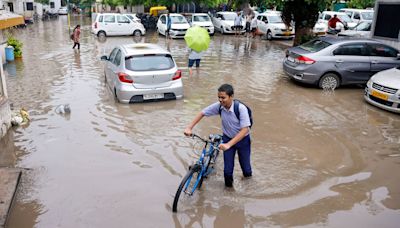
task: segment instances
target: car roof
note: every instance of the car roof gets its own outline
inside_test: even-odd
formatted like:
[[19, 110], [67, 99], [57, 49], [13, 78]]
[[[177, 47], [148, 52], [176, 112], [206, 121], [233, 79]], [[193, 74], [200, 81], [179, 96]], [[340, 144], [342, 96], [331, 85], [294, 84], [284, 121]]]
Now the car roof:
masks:
[[328, 14], [331, 15], [337, 14], [338, 15], [348, 15], [344, 12], [340, 12], [332, 11], [323, 11], [322, 13]]
[[[181, 14], [175, 13], [171, 13], [168, 15], [172, 16], [182, 16], [183, 18], [183, 15]], [[167, 14], [161, 14], [166, 16], [167, 16]]]
[[360, 42], [377, 43], [381, 43], [377, 41], [372, 39], [364, 38], [345, 37], [326, 36], [324, 37], [320, 37], [317, 39], [333, 44], [339, 43], [354, 42]]
[[280, 16], [281, 14], [281, 12], [279, 11], [268, 11], [264, 12], [257, 15], [268, 16]]
[[238, 14], [236, 12], [228, 11], [220, 11], [216, 13], [225, 14]]
[[342, 11], [349, 11], [364, 12], [374, 12], [374, 10], [370, 9], [361, 9], [347, 8], [343, 8], [338, 11], [344, 10]]
[[193, 13], [192, 16], [201, 15], [205, 15], [210, 16], [206, 13]]
[[170, 54], [168, 51], [155, 44], [145, 43], [136, 43], [134, 44], [127, 44], [119, 46], [121, 47], [121, 48], [125, 53], [125, 55], [135, 55], [154, 54]]

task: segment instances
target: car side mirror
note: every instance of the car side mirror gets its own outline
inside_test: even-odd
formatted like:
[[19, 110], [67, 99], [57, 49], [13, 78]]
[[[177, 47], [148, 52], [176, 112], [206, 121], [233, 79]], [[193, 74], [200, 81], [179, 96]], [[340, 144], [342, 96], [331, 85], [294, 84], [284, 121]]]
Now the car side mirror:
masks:
[[397, 59], [399, 59], [400, 61], [400, 53], [397, 54]]
[[108, 61], [109, 60], [107, 56], [104, 55], [103, 57], [102, 55], [100, 59], [103, 61]]

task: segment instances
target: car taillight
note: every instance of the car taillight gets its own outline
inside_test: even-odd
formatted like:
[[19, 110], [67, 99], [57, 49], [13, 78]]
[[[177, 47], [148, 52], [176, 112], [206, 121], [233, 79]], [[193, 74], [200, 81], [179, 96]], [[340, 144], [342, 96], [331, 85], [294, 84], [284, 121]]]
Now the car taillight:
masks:
[[120, 72], [119, 74], [118, 72], [118, 77], [121, 82], [128, 83], [133, 83], [133, 81], [129, 75], [125, 73]]
[[304, 64], [312, 64], [316, 62], [316, 61], [310, 58], [303, 56], [298, 56], [300, 57], [296, 58], [296, 62]]
[[181, 78], [182, 75], [181, 70], [177, 70], [175, 74], [172, 79], [172, 80], [176, 80]]
[[94, 28], [97, 29], [97, 22], [94, 23]]

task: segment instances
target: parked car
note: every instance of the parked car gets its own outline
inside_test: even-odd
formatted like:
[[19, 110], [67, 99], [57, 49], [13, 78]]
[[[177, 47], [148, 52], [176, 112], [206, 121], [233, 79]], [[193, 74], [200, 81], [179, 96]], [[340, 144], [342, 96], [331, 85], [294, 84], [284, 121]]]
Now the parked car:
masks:
[[141, 23], [141, 19], [136, 16], [138, 15], [134, 14], [122, 14], [126, 16], [133, 21], [139, 23]]
[[326, 31], [324, 32], [327, 32], [328, 28], [328, 21], [336, 14], [339, 19], [344, 23], [344, 27], [346, 27], [351, 28], [356, 26], [358, 24], [355, 22], [353, 22], [347, 14], [343, 12], [327, 11], [322, 11], [324, 12], [320, 13], [317, 23], [322, 23], [326, 25]]
[[343, 12], [347, 14], [350, 18], [352, 21], [357, 23], [365, 21], [370, 22], [372, 22], [373, 18], [374, 12], [373, 10], [361, 9], [360, 9], [343, 8], [339, 10], [339, 12]]
[[181, 76], [181, 72], [178, 68], [170, 52], [154, 44], [143, 43], [139, 44], [127, 44], [118, 46], [113, 49], [109, 56], [102, 56], [101, 60], [105, 61], [105, 72], [106, 84], [113, 92], [117, 100], [122, 103], [131, 103], [158, 100], [162, 100], [179, 99], [183, 98], [183, 88]]
[[377, 41], [369, 39], [359, 39], [343, 37], [320, 37], [299, 46], [293, 47], [288, 49], [283, 64], [283, 68], [287, 75], [294, 80], [309, 84], [313, 84], [317, 85], [321, 88], [336, 88], [341, 85], [366, 83], [374, 73], [400, 65], [400, 55], [398, 50]]
[[[212, 20], [215, 30], [217, 30], [221, 32], [221, 34], [228, 33], [235, 33], [234, 29], [233, 28], [234, 24], [234, 20], [237, 14], [234, 12], [217, 12], [215, 16], [215, 17], [212, 18]], [[246, 21], [242, 20], [242, 24], [243, 28], [242, 32], [244, 32], [245, 26], [245, 22]]]
[[400, 113], [400, 64], [397, 68], [393, 68], [379, 72], [372, 76], [368, 82], [366, 87], [364, 97], [367, 102], [380, 108], [393, 112]]
[[328, 25], [326, 23], [320, 22], [316, 22], [316, 23], [313, 28], [313, 33], [317, 36], [325, 36], [327, 35]]
[[371, 30], [372, 22], [364, 21], [358, 24], [353, 28], [339, 32], [338, 35], [339, 36], [345, 36], [358, 37], [369, 38], [371, 33]]
[[146, 31], [143, 25], [139, 23], [132, 21], [126, 16], [121, 14], [113, 13], [101, 13], [97, 14], [96, 18], [92, 26], [92, 33], [98, 36], [110, 36], [127, 35], [131, 35], [138, 36], [145, 35]]
[[195, 13], [193, 14], [192, 14], [190, 22], [191, 26], [198, 25], [196, 26], [200, 26], [206, 29], [210, 35], [214, 35], [214, 27], [212, 22], [211, 19], [208, 14], [204, 13]]
[[[170, 15], [171, 21], [171, 28], [169, 32], [169, 34], [172, 38], [176, 38], [181, 37], [182, 39], [185, 35], [187, 30], [190, 26], [188, 22], [184, 16], [180, 14], [171, 13]], [[166, 23], [167, 19], [167, 14], [162, 14], [157, 22], [157, 30], [159, 34], [166, 35], [167, 25]]]
[[272, 40], [274, 38], [285, 38], [289, 39], [294, 37], [295, 33], [293, 27], [291, 26], [289, 27], [283, 22], [280, 11], [271, 11], [259, 14], [258, 13], [257, 20], [257, 27], [264, 35], [265, 33], [268, 40]]
[[58, 14], [61, 15], [67, 15], [68, 13], [68, 7], [60, 7], [58, 10]]

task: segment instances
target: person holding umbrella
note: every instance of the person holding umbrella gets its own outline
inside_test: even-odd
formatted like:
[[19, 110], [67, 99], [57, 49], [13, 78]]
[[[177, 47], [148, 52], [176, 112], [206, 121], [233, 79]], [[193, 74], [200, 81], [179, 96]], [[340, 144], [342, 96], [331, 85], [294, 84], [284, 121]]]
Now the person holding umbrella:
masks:
[[193, 26], [188, 29], [184, 37], [185, 41], [187, 45], [190, 49], [189, 60], [189, 70], [190, 76], [192, 73], [192, 68], [195, 62], [196, 62], [197, 69], [200, 65], [200, 61], [202, 57], [204, 51], [207, 50], [210, 42], [210, 37], [207, 30], [201, 27], [197, 26]]

